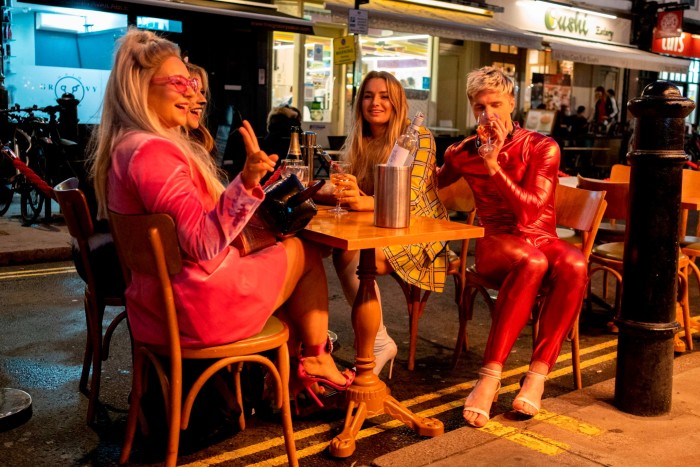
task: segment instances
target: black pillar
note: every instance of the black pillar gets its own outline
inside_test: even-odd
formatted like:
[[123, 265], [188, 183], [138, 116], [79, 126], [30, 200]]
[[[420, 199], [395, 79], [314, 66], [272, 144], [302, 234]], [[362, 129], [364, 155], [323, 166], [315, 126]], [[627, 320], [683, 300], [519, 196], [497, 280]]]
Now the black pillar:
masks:
[[658, 81], [645, 87], [640, 97], [630, 100], [628, 108], [636, 120], [633, 143], [627, 155], [631, 165], [630, 196], [630, 208], [625, 240], [622, 304], [620, 314], [615, 320], [620, 330], [619, 336], [615, 393], [615, 405], [624, 412], [646, 416], [669, 413], [671, 406], [673, 363], [673, 337], [679, 326], [676, 321], [677, 279], [682, 171], [686, 158], [684, 151], [684, 118], [696, 107], [692, 101], [683, 97], [676, 87], [666, 81]]

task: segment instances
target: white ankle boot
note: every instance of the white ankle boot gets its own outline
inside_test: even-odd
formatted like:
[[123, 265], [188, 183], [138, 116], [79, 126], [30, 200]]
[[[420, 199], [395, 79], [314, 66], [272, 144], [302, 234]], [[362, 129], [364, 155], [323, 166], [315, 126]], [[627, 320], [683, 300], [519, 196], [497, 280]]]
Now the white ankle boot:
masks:
[[392, 377], [393, 365], [394, 360], [397, 353], [397, 346], [394, 340], [388, 335], [386, 327], [384, 325], [377, 333], [374, 345], [375, 366], [373, 372], [378, 376], [387, 362], [391, 360], [389, 372], [389, 380]]

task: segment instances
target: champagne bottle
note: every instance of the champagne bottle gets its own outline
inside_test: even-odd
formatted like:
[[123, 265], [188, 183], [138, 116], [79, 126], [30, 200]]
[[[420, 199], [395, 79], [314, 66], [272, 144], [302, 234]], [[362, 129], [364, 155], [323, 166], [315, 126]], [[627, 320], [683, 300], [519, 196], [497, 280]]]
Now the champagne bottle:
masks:
[[286, 161], [301, 161], [301, 151], [299, 138], [300, 128], [295, 126], [291, 128], [290, 143], [287, 154]]
[[418, 145], [418, 139], [419, 129], [423, 122], [424, 116], [422, 112], [417, 112], [411, 123], [406, 128], [396, 141], [388, 160], [387, 165], [392, 166], [408, 166], [412, 164]]

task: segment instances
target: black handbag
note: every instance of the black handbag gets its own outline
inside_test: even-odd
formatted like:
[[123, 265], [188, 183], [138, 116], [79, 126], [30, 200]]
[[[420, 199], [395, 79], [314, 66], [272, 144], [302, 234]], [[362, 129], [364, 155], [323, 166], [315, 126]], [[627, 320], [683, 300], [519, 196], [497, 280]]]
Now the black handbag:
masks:
[[275, 244], [278, 238], [283, 238], [291, 236], [302, 230], [311, 220], [317, 212], [316, 206], [311, 198], [324, 184], [326, 180], [319, 180], [305, 188], [294, 174], [287, 177], [281, 177], [270, 183], [264, 187], [265, 199], [239, 235], [232, 243], [240, 252], [241, 256], [245, 256], [259, 250]]
[[324, 184], [326, 180], [319, 180], [308, 187], [304, 186], [294, 174], [286, 177], [282, 177], [272, 183], [264, 189], [266, 195], [265, 199], [257, 211], [276, 237], [283, 237], [295, 234], [304, 228], [318, 212], [316, 206], [311, 198]]

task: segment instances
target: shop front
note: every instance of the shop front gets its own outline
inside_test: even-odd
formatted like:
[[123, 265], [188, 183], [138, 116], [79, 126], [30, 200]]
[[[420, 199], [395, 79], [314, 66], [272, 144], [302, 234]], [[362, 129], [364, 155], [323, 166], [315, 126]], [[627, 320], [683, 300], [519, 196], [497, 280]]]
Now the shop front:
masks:
[[630, 45], [631, 21], [605, 12], [580, 9], [554, 2], [527, 0], [517, 0], [504, 14], [504, 20], [525, 30], [542, 35], [545, 52], [543, 60], [531, 61], [545, 67], [545, 74], [570, 74], [572, 86], [570, 110], [582, 105], [587, 107], [589, 117], [594, 103], [593, 90], [598, 86], [614, 90], [618, 100], [622, 105], [621, 118], [626, 119], [625, 105], [629, 96], [635, 97], [642, 90], [636, 88], [635, 84], [640, 76], [644, 77], [651, 73], [655, 75], [661, 72], [687, 72], [689, 61], [642, 51]]
[[275, 5], [248, 1], [243, 5], [200, 0], [185, 3], [150, 0], [104, 2], [97, 0], [70, 0], [26, 2], [6, 0], [3, 13], [2, 64], [10, 104], [23, 107], [56, 105], [56, 100], [68, 91], [79, 101], [78, 116], [81, 125], [99, 123], [103, 92], [112, 64], [112, 55], [116, 40], [124, 34], [129, 24], [157, 31], [180, 45], [182, 52], [191, 62], [204, 67], [210, 73], [211, 115], [209, 125], [213, 133], [218, 133], [221, 152], [224, 148], [235, 114], [247, 119], [264, 135], [267, 112], [270, 107], [269, 65], [272, 48], [272, 31], [283, 31], [290, 34], [313, 34], [313, 22], [279, 12]]
[[[660, 79], [666, 80], [672, 82], [680, 89], [684, 96], [696, 102], [698, 100], [700, 80], [700, 36], [681, 31], [680, 35], [676, 37], [659, 38], [653, 39], [651, 50], [654, 52], [667, 54], [690, 60], [689, 69], [685, 72], [680, 73], [668, 72], [662, 72], [659, 76]], [[698, 112], [696, 108], [686, 119], [687, 123], [692, 127], [697, 129], [698, 121]]]
[[[499, 20], [502, 8], [471, 8], [446, 2], [431, 2], [431, 6], [418, 5], [410, 1], [373, 0], [367, 4], [360, 5], [360, 10], [367, 16], [367, 32], [355, 34], [358, 45], [357, 61], [345, 67], [343, 75], [345, 108], [343, 130], [349, 123], [353, 90], [369, 70], [383, 70], [393, 72], [404, 85], [409, 100], [410, 114], [420, 111], [426, 115], [426, 122], [436, 135], [455, 136], [462, 134], [474, 123], [469, 111], [465, 93], [466, 75], [471, 70], [487, 64], [500, 66], [518, 81], [523, 75], [525, 49], [541, 48], [541, 36], [524, 32]], [[334, 23], [347, 25], [355, 2], [351, 0], [332, 0], [324, 3], [324, 8], [328, 10]]]

